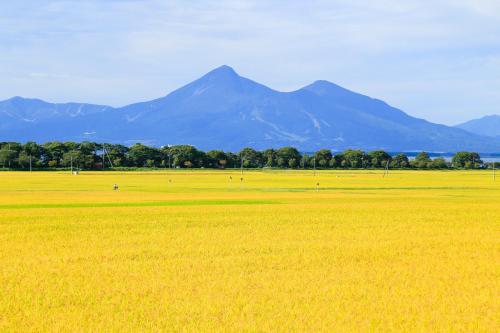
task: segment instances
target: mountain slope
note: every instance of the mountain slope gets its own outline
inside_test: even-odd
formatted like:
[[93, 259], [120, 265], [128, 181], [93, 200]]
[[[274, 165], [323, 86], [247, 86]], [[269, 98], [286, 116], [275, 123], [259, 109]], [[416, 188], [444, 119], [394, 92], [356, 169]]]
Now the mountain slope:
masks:
[[[37, 128], [49, 127], [58, 131], [36, 131], [22, 122], [25, 128], [18, 127], [13, 131], [12, 126], [0, 127], [0, 139], [25, 141], [31, 139], [42, 141], [58, 139], [77, 140], [88, 138], [93, 140], [119, 142], [128, 144], [140, 141], [155, 145], [172, 144], [192, 144], [202, 149], [217, 149], [236, 150], [249, 146], [260, 149], [290, 145], [306, 151], [325, 147], [337, 150], [349, 148], [372, 149], [384, 149], [392, 151], [428, 150], [433, 151], [453, 151], [467, 149], [485, 152], [500, 151], [500, 142], [458, 129], [432, 123], [412, 117], [382, 101], [358, 94], [326, 81], [318, 81], [294, 92], [279, 92], [240, 76], [230, 67], [222, 66], [191, 83], [161, 98], [114, 109], [101, 106], [87, 106], [75, 116], [73, 109], [48, 116], [39, 122]], [[0, 102], [0, 115], [3, 106]]]
[[482, 118], [478, 119], [471, 120], [462, 124], [455, 126], [457, 128], [463, 129], [472, 133], [493, 137], [500, 137], [500, 115], [489, 115], [491, 116], [486, 116]]

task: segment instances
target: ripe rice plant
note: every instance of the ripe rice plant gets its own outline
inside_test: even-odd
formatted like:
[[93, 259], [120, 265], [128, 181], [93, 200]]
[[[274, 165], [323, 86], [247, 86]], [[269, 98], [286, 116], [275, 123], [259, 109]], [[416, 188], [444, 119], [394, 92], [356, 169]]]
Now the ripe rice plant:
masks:
[[173, 170], [169, 172], [82, 172], [78, 176], [53, 172], [0, 172], [0, 331], [43, 332], [68, 331], [187, 331], [192, 332], [247, 331], [254, 332], [437, 331], [492, 332], [499, 328], [500, 186], [487, 171], [392, 171], [383, 178], [384, 171], [307, 171], [245, 171], [242, 177], [239, 171]]

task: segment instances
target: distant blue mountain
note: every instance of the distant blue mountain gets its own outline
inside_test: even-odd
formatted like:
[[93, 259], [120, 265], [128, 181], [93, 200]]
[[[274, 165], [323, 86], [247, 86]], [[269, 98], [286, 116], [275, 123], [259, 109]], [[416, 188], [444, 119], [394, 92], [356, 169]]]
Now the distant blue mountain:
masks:
[[103, 116], [113, 109], [108, 106], [78, 103], [53, 104], [37, 99], [28, 99], [20, 97], [15, 97], [10, 99], [0, 102], [0, 140], [26, 141], [31, 140], [43, 142], [51, 140], [85, 140], [91, 134], [86, 132], [85, 128], [92, 128], [93, 124], [88, 121], [94, 115]]
[[500, 137], [500, 115], [491, 115], [478, 119], [471, 120], [462, 124], [455, 126], [457, 128], [463, 129], [470, 132], [475, 134], [493, 137]]
[[385, 149], [391, 151], [454, 151], [466, 149], [484, 152], [500, 152], [500, 140], [482, 136], [459, 129], [436, 124], [412, 117], [382, 101], [353, 92], [327, 81], [319, 81], [294, 92], [280, 92], [240, 76], [229, 66], [221, 66], [197, 80], [161, 98], [117, 108], [87, 104], [52, 104], [37, 100], [15, 98], [0, 103], [0, 141], [11, 140], [15, 141], [88, 140], [130, 144], [140, 142], [157, 145], [174, 144], [191, 144], [203, 149], [238, 150], [247, 146], [262, 149], [292, 145], [304, 151], [326, 148], [340, 150], [349, 148], [372, 149]]

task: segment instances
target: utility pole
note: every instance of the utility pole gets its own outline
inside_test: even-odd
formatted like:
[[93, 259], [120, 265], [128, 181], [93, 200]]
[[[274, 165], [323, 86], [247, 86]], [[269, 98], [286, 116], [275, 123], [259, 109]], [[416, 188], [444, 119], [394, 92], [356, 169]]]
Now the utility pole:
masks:
[[29, 162], [30, 170], [30, 174], [32, 171], [32, 157], [30, 153], [29, 158]]
[[169, 169], [173, 168], [172, 167], [171, 160], [172, 153], [170, 149], [172, 147], [171, 145], [167, 145], [168, 147], [168, 159]]
[[110, 168], [114, 168], [114, 166], [109, 154], [106, 149], [104, 145], [104, 150], [103, 152], [106, 157], [107, 157], [110, 164]]
[[389, 160], [387, 160], [387, 161], [383, 177], [384, 178], [388, 175], [389, 165]]
[[104, 170], [105, 166], [105, 146], [103, 143], [102, 148], [103, 149], [102, 156], [102, 170]]
[[241, 171], [241, 175], [243, 175], [243, 156], [241, 159], [241, 163], [240, 167]]
[[169, 144], [167, 144], [168, 152], [168, 168], [170, 169], [172, 168], [171, 163], [171, 152], [170, 148], [173, 146]]
[[8, 148], [9, 154], [9, 170], [11, 167], [11, 160], [10, 155], [11, 149], [11, 145], [10, 142]]
[[71, 174], [73, 174], [73, 155], [71, 155], [70, 158], [70, 162]]
[[314, 156], [313, 162], [314, 176], [316, 176], [316, 159]]

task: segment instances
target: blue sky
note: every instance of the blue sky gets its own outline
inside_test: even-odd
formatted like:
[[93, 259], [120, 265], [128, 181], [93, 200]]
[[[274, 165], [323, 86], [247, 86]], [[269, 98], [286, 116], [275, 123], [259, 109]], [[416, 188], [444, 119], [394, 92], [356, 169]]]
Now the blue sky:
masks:
[[217, 1], [103, 0], [56, 1], [44, 0], [1, 1], [0, 9], [0, 99], [6, 99], [16, 95], [41, 98], [53, 102], [78, 101], [120, 106], [133, 102], [160, 97], [223, 64], [230, 65], [242, 75], [282, 91], [295, 90], [318, 79], [326, 79], [348, 88], [386, 101], [412, 115], [440, 123], [453, 124], [488, 114], [500, 114], [500, 0], [350, 0], [267, 1], [221, 0]]

